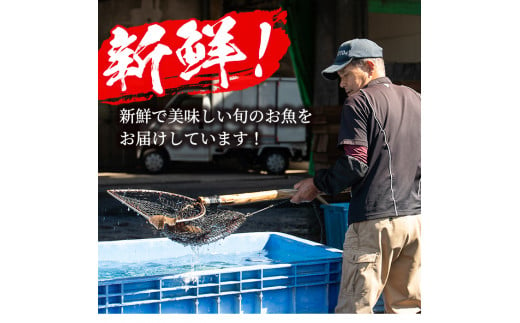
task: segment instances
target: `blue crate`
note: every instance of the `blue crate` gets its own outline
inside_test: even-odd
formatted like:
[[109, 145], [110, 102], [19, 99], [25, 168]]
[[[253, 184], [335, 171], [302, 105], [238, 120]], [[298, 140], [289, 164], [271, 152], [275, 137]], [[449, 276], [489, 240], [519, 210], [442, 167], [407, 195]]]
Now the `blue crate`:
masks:
[[[289, 235], [278, 233], [261, 232], [255, 233], [234, 234], [215, 243], [220, 250], [239, 252], [264, 250], [273, 263], [212, 270], [205, 270], [172, 275], [162, 275], [102, 280], [98, 280], [98, 313], [181, 313], [200, 314], [233, 313], [333, 313], [337, 302], [341, 273], [342, 251]], [[100, 242], [98, 250], [99, 261], [146, 261], [166, 257], [188, 256], [193, 252], [191, 248], [173, 242], [166, 238], [152, 239]]]
[[322, 203], [321, 208], [324, 210], [325, 228], [327, 245], [334, 247], [338, 249], [343, 249], [343, 245], [345, 236], [348, 226], [348, 213], [349, 203], [334, 203], [326, 205]]

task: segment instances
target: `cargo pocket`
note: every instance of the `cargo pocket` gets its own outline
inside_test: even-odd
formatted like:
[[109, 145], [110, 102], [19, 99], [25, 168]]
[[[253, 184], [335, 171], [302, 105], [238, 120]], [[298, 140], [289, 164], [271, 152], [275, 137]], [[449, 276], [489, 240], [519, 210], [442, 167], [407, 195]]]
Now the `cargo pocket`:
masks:
[[358, 297], [362, 297], [368, 294], [371, 289], [378, 288], [377, 264], [379, 253], [377, 252], [367, 252], [362, 250], [350, 249], [346, 249], [343, 258], [345, 263], [343, 267], [347, 272], [345, 276], [346, 280], [347, 294], [353, 295]]

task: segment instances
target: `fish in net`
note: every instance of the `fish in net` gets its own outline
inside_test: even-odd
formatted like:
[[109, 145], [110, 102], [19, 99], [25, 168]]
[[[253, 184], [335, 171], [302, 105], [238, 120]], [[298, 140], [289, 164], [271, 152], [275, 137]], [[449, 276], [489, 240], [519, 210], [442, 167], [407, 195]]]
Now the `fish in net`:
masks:
[[[217, 205], [222, 202], [222, 198], [230, 198], [245, 197], [245, 201], [250, 202], [251, 200], [248, 194], [222, 196], [218, 198], [212, 197], [200, 197], [196, 199], [173, 193], [159, 191], [138, 189], [121, 189], [119, 190], [107, 190], [109, 194], [141, 215], [151, 224], [165, 236], [171, 240], [186, 245], [199, 245], [211, 243], [229, 235], [239, 228], [251, 215], [258, 213], [277, 205], [288, 202], [285, 201], [270, 205], [260, 210], [246, 214], [228, 209], [221, 208]], [[271, 199], [272, 191], [266, 191], [259, 194], [268, 194]]]
[[171, 240], [186, 245], [201, 245], [210, 243], [226, 237], [239, 228], [247, 220], [247, 214], [230, 210], [212, 207], [207, 209], [204, 217], [196, 219], [188, 223], [180, 223], [176, 225], [165, 227], [162, 233]]

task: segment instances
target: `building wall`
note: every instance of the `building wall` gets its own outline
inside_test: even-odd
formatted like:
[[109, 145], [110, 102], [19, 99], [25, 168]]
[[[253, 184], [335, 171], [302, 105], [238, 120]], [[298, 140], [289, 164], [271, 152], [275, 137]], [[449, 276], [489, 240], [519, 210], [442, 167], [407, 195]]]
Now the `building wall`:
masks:
[[179, 20], [183, 19], [196, 18], [201, 15], [201, 1], [156, 0], [102, 0], [98, 2], [98, 47], [106, 39], [110, 37], [110, 31], [114, 26], [119, 25], [126, 27], [138, 26], [146, 23], [159, 22], [165, 20]]
[[391, 14], [377, 13], [368, 13], [368, 38], [373, 40], [384, 48], [384, 56], [386, 61], [397, 63], [416, 63], [421, 61], [421, 17], [414, 15]]

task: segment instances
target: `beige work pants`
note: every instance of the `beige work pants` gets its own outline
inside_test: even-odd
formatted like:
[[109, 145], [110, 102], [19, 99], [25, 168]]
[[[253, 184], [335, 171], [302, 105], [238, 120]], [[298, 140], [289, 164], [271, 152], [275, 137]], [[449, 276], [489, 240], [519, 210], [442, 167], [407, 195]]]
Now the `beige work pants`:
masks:
[[420, 274], [421, 264], [421, 215], [414, 215], [385, 219], [373, 220], [351, 224], [348, 228], [345, 238], [341, 282], [336, 313], [373, 313], [372, 309], [383, 292], [386, 313], [418, 313], [421, 309]]

